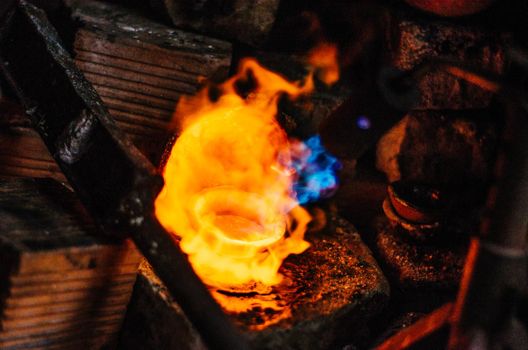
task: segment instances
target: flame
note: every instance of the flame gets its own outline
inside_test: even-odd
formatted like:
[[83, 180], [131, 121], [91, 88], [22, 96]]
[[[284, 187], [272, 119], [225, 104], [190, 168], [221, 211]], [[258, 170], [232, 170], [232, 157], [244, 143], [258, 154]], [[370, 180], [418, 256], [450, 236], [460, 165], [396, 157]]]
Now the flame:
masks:
[[295, 195], [299, 203], [303, 204], [332, 196], [338, 188], [337, 172], [341, 167], [340, 162], [323, 147], [320, 137], [316, 135], [303, 142], [298, 141], [291, 144], [292, 164], [298, 175], [294, 185], [294, 189]]
[[309, 51], [307, 62], [311, 65], [317, 68], [317, 77], [327, 85], [331, 85], [337, 82], [340, 76], [340, 70], [338, 60], [338, 49], [336, 45], [329, 42], [323, 41]]
[[[293, 99], [314, 89], [311, 74], [303, 84], [289, 82], [280, 76], [261, 67], [255, 60], [247, 59], [242, 61], [239, 73], [218, 87], [219, 97], [211, 103], [212, 90], [205, 90], [191, 100], [184, 100], [178, 105], [177, 115], [183, 114], [179, 119], [183, 129], [172, 149], [163, 173], [165, 185], [155, 203], [156, 215], [163, 226], [169, 231], [180, 237], [182, 250], [187, 254], [196, 273], [209, 285], [222, 287], [257, 282], [273, 286], [282, 280], [278, 270], [283, 260], [290, 254], [299, 254], [310, 246], [303, 238], [310, 216], [298, 203], [293, 187], [297, 175], [292, 163], [291, 145], [287, 136], [275, 119], [279, 96], [286, 95]], [[250, 94], [244, 98], [238, 92], [240, 82], [247, 82], [252, 79], [256, 85]]]

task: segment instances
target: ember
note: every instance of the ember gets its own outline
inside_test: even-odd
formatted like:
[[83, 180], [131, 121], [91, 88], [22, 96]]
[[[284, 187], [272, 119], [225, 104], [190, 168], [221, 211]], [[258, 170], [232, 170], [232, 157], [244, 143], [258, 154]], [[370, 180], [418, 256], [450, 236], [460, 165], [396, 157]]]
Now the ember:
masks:
[[[164, 172], [166, 185], [156, 201], [156, 214], [166, 229], [180, 237], [182, 249], [186, 252], [198, 275], [210, 285], [227, 287], [252, 282], [274, 285], [280, 282], [279, 266], [288, 255], [301, 253], [310, 246], [303, 238], [310, 216], [297, 202], [314, 197], [336, 185], [333, 172], [317, 168], [323, 149], [316, 141], [310, 141], [307, 146], [299, 141], [289, 139], [275, 119], [278, 98], [284, 95], [294, 99], [314, 89], [311, 73], [303, 83], [290, 83], [278, 75], [264, 69], [254, 60], [248, 59], [242, 62], [240, 73], [220, 86], [221, 95], [216, 102], [210, 102], [211, 90], [206, 90], [190, 101], [182, 101], [176, 114], [183, 130], [173, 147]], [[254, 80], [256, 87], [245, 99], [236, 91], [243, 79]], [[296, 181], [302, 179], [306, 184], [295, 188]], [[328, 158], [333, 165], [336, 159]]]

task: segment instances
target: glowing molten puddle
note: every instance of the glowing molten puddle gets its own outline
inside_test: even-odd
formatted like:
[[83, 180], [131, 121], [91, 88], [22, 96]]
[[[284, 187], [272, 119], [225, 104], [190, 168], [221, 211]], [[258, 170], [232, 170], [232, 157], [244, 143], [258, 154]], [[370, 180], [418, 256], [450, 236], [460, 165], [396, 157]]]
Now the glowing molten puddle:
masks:
[[194, 212], [199, 222], [200, 229], [212, 235], [211, 239], [216, 239], [237, 247], [235, 257], [241, 258], [254, 256], [253, 250], [271, 245], [282, 238], [286, 229], [286, 224], [283, 215], [262, 217], [260, 212], [265, 212], [266, 201], [258, 195], [231, 188], [217, 188], [208, 190], [200, 195], [194, 207]]
[[[206, 90], [193, 99], [181, 101], [176, 112], [182, 131], [172, 149], [164, 171], [165, 186], [156, 201], [156, 215], [166, 229], [181, 238], [181, 247], [188, 256], [197, 274], [209, 285], [228, 289], [250, 283], [274, 285], [282, 281], [278, 271], [283, 260], [290, 254], [299, 254], [310, 246], [303, 238], [310, 216], [297, 202], [293, 186], [298, 176], [292, 161], [294, 146], [275, 119], [278, 98], [283, 95], [293, 98], [310, 91], [312, 87], [311, 76], [305, 84], [290, 83], [279, 76], [262, 68], [253, 60], [244, 60], [239, 74], [217, 88], [221, 97], [211, 103], [209, 96], [211, 91]], [[251, 95], [243, 98], [236, 92], [236, 83], [254, 81]], [[199, 106], [193, 109], [188, 106]]]

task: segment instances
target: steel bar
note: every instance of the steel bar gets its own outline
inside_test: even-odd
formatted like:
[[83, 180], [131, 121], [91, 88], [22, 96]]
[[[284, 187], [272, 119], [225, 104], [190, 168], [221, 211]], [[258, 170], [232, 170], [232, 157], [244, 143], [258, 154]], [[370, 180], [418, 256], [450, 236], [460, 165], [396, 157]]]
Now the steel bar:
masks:
[[153, 202], [162, 185], [162, 180], [156, 170], [116, 126], [97, 94], [77, 68], [60, 43], [57, 33], [49, 23], [43, 11], [21, 0], [15, 6], [3, 8], [0, 14], [0, 70], [13, 88], [53, 156], [82, 201], [105, 231], [117, 235], [130, 236], [179, 304], [202, 337], [207, 346], [212, 349], [243, 349], [248, 348], [245, 338], [239, 333], [199, 279], [178, 244], [162, 227], [153, 215]]

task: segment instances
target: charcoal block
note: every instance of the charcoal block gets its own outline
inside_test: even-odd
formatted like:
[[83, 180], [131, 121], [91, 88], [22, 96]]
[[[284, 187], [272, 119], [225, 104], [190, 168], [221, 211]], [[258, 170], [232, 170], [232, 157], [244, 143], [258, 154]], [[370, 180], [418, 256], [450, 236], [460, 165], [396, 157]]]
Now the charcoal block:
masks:
[[198, 1], [178, 0], [150, 0], [153, 7], [160, 13], [171, 20], [176, 27], [191, 29], [215, 37], [221, 37], [226, 39], [238, 41], [255, 46], [260, 46], [265, 43], [274, 24], [280, 0], [260, 0], [256, 1], [248, 0], [217, 1], [213, 0]]
[[130, 301], [120, 337], [118, 349], [136, 350], [159, 349], [205, 350], [206, 348], [199, 335], [184, 315], [178, 304], [174, 302], [163, 284], [154, 273], [149, 264], [145, 261], [140, 264], [138, 275], [132, 296]]
[[[312, 93], [293, 101], [283, 99], [279, 105], [279, 112], [278, 119], [289, 134], [301, 138], [305, 138], [317, 133], [319, 129], [320, 124], [350, 96], [351, 90], [344, 82], [339, 81], [330, 86], [325, 85], [317, 79], [316, 73], [315, 87]], [[283, 76], [290, 81], [305, 81], [310, 73], [310, 69], [315, 69], [309, 66], [305, 57], [293, 54], [288, 54], [266, 51], [259, 51], [254, 54], [260, 63], [266, 68]]]
[[385, 173], [389, 181], [404, 180], [427, 183], [433, 185], [445, 185], [449, 187], [463, 187], [467, 186], [477, 189], [482, 187], [489, 180], [493, 168], [498, 137], [498, 122], [491, 117], [488, 111], [415, 111], [410, 113], [398, 124], [382, 137], [378, 143], [377, 150], [377, 167]]
[[[499, 34], [486, 32], [483, 28], [445, 21], [432, 19], [410, 18], [396, 15], [392, 18], [388, 33], [388, 49], [391, 63], [398, 68], [408, 70], [432, 58], [442, 57], [456, 60], [496, 73], [502, 72], [504, 65], [504, 50], [503, 43], [505, 38]], [[422, 97], [415, 109], [470, 109], [487, 107], [492, 99], [493, 94], [489, 92], [440, 70], [436, 70], [426, 74], [419, 83], [419, 87]]]
[[383, 218], [377, 224], [377, 235], [376, 244], [382, 265], [387, 267], [391, 277], [395, 280], [398, 286], [403, 290], [454, 291], [457, 287], [461, 277], [468, 244], [460, 239], [447, 238], [448, 232], [445, 233], [446, 239], [441, 242], [436, 241], [430, 243], [416, 242], [390, 224]]
[[[213, 295], [225, 301], [235, 301], [240, 305], [248, 305], [245, 311], [226, 311], [250, 339], [251, 345], [256, 349], [328, 349], [363, 341], [366, 330], [366, 321], [380, 313], [388, 301], [389, 286], [381, 270], [354, 228], [346, 221], [333, 214], [318, 222], [325, 226], [320, 232], [307, 232], [307, 238], [312, 245], [305, 253], [288, 257], [281, 268], [284, 279], [278, 286], [264, 288], [267, 292], [261, 293], [259, 289], [226, 291], [210, 288]], [[121, 349], [161, 349], [170, 345], [179, 346], [184, 339], [181, 349], [201, 346], [196, 334], [188, 324], [178, 306], [171, 301], [162, 285], [148, 269], [141, 268], [123, 331]], [[177, 330], [170, 333], [166, 329]], [[159, 327], [154, 324], [160, 322]]]

